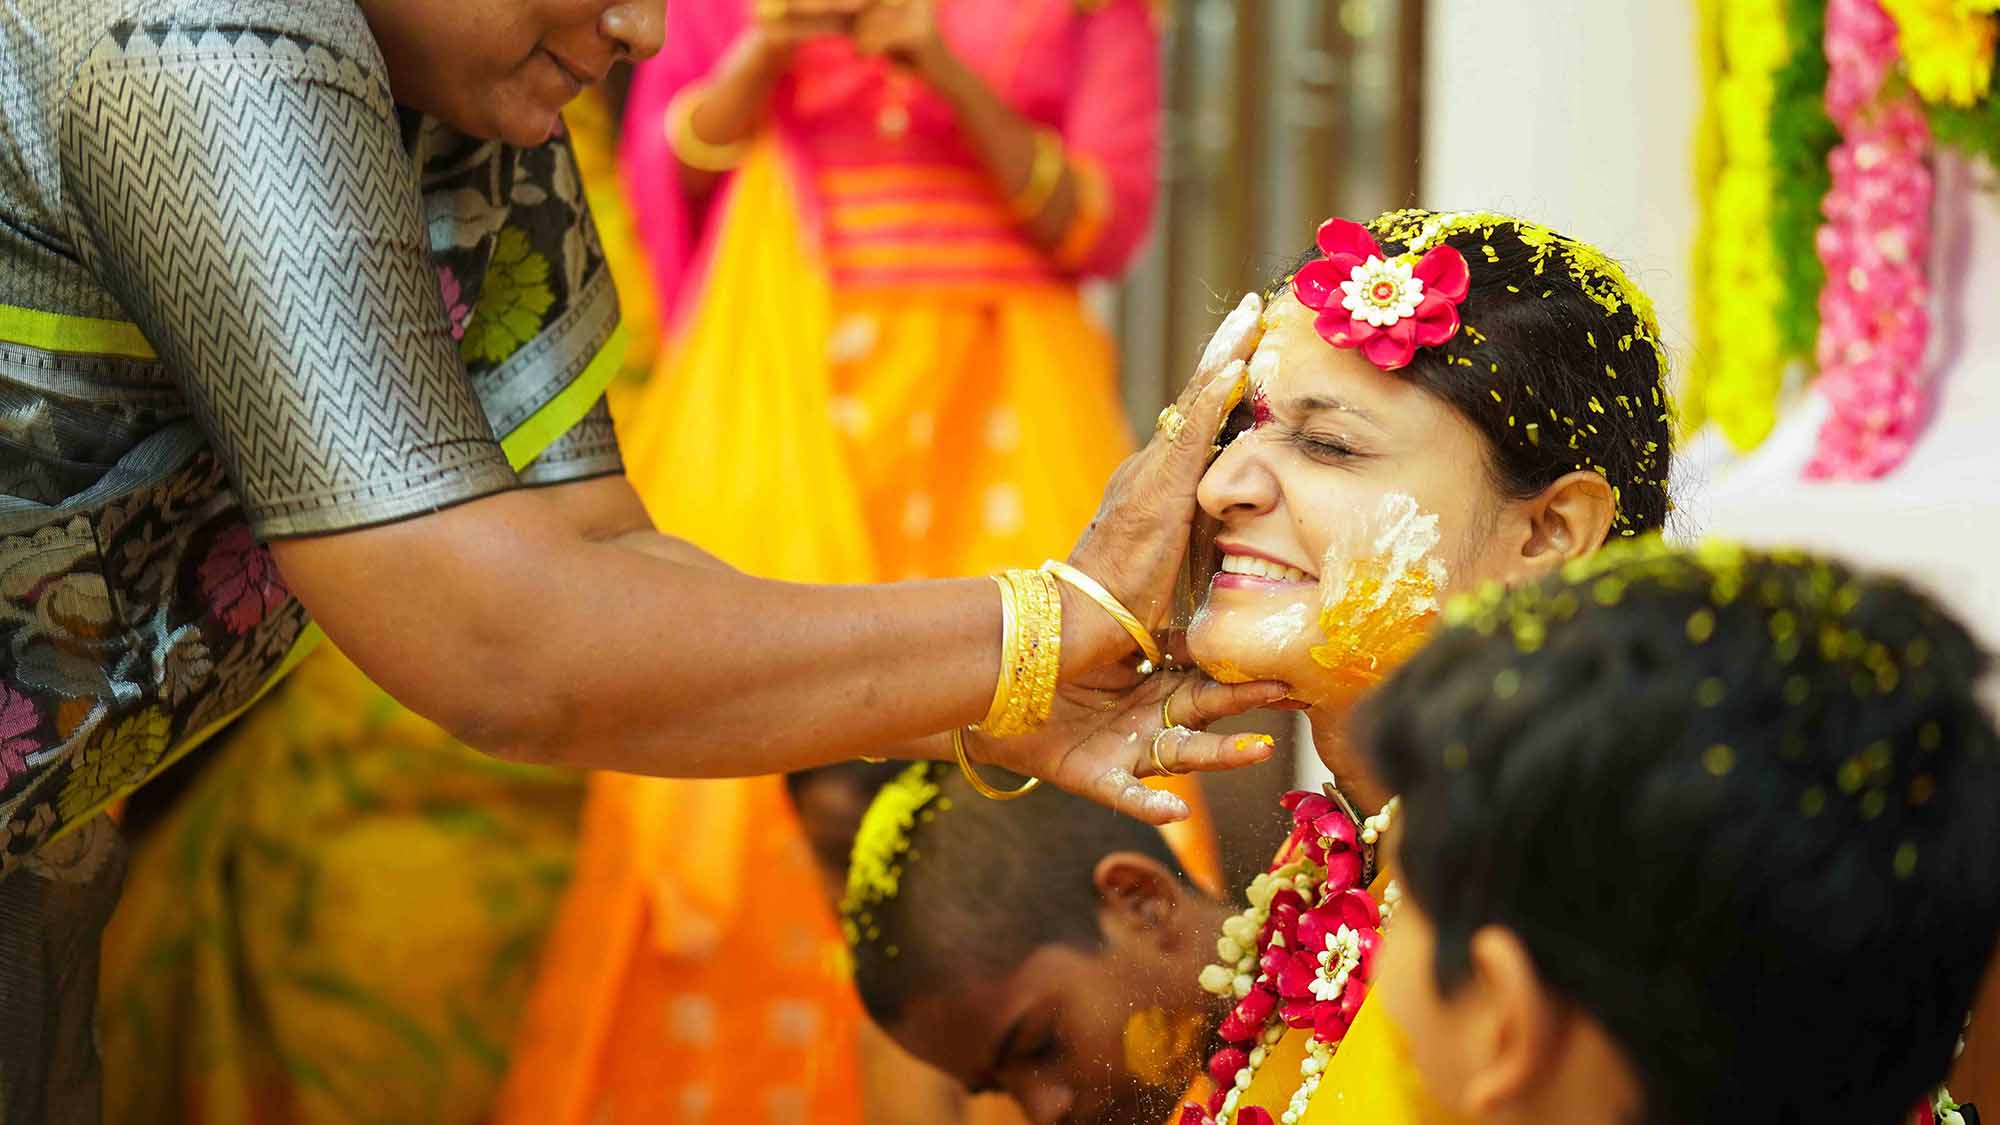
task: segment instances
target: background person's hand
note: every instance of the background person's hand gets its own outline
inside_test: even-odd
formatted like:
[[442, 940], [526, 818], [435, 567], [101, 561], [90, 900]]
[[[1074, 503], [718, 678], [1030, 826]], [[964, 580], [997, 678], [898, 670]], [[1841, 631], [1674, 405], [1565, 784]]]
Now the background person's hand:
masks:
[[756, 0], [753, 9], [754, 18], [749, 34], [750, 42], [768, 60], [788, 64], [793, 53], [799, 45], [816, 38], [852, 34], [857, 16], [870, 5], [870, 0]]
[[933, 76], [948, 57], [948, 50], [938, 28], [936, 17], [936, 0], [871, 0], [855, 18], [851, 34], [858, 49], [865, 54], [886, 56], [927, 76]]

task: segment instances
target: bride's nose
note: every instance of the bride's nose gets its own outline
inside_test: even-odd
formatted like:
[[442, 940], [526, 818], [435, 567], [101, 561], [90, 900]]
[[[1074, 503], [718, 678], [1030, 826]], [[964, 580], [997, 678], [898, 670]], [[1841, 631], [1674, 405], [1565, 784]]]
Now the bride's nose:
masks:
[[1243, 435], [1226, 447], [1209, 468], [1198, 487], [1197, 501], [1207, 514], [1226, 523], [1265, 514], [1276, 507], [1282, 495], [1281, 485], [1265, 460], [1262, 442], [1253, 431]]

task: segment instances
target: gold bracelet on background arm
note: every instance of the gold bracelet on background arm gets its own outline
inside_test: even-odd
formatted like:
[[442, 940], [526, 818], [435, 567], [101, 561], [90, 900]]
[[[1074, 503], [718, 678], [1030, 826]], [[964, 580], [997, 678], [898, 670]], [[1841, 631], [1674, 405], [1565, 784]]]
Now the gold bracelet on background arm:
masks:
[[1052, 201], [1059, 187], [1067, 165], [1061, 138], [1049, 129], [1038, 129], [1034, 137], [1035, 153], [1028, 180], [1009, 205], [1012, 213], [1020, 223], [1030, 223], [1037, 219]]
[[1140, 649], [1146, 661], [1156, 668], [1161, 667], [1163, 655], [1156, 639], [1134, 615], [1094, 578], [1066, 563], [1056, 560], [1049, 560], [1043, 564], [1042, 570], [1065, 582], [1105, 610], [1130, 636]]
[[700, 137], [693, 126], [693, 113], [705, 89], [696, 85], [681, 90], [670, 102], [666, 114], [666, 130], [671, 149], [682, 163], [695, 170], [715, 174], [730, 172], [739, 166], [747, 155], [749, 146], [745, 140], [724, 145], [714, 144]]

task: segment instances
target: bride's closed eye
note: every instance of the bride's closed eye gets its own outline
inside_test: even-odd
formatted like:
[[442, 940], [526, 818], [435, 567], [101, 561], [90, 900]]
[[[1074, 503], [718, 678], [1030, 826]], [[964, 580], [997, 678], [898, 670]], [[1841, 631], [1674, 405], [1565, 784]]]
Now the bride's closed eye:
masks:
[[1346, 464], [1365, 459], [1368, 455], [1340, 437], [1333, 435], [1317, 434], [1304, 428], [1291, 428], [1286, 435], [1288, 441], [1296, 448], [1315, 460], [1330, 464]]

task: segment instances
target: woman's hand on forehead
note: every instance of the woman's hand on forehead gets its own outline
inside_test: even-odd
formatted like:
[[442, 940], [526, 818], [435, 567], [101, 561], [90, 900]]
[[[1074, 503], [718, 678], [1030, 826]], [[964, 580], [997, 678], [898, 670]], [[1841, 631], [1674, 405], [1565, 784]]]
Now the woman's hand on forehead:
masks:
[[1235, 360], [1250, 358], [1262, 333], [1263, 301], [1259, 293], [1246, 293], [1235, 309], [1219, 325], [1205, 349], [1197, 370], [1196, 380], [1214, 376]]

